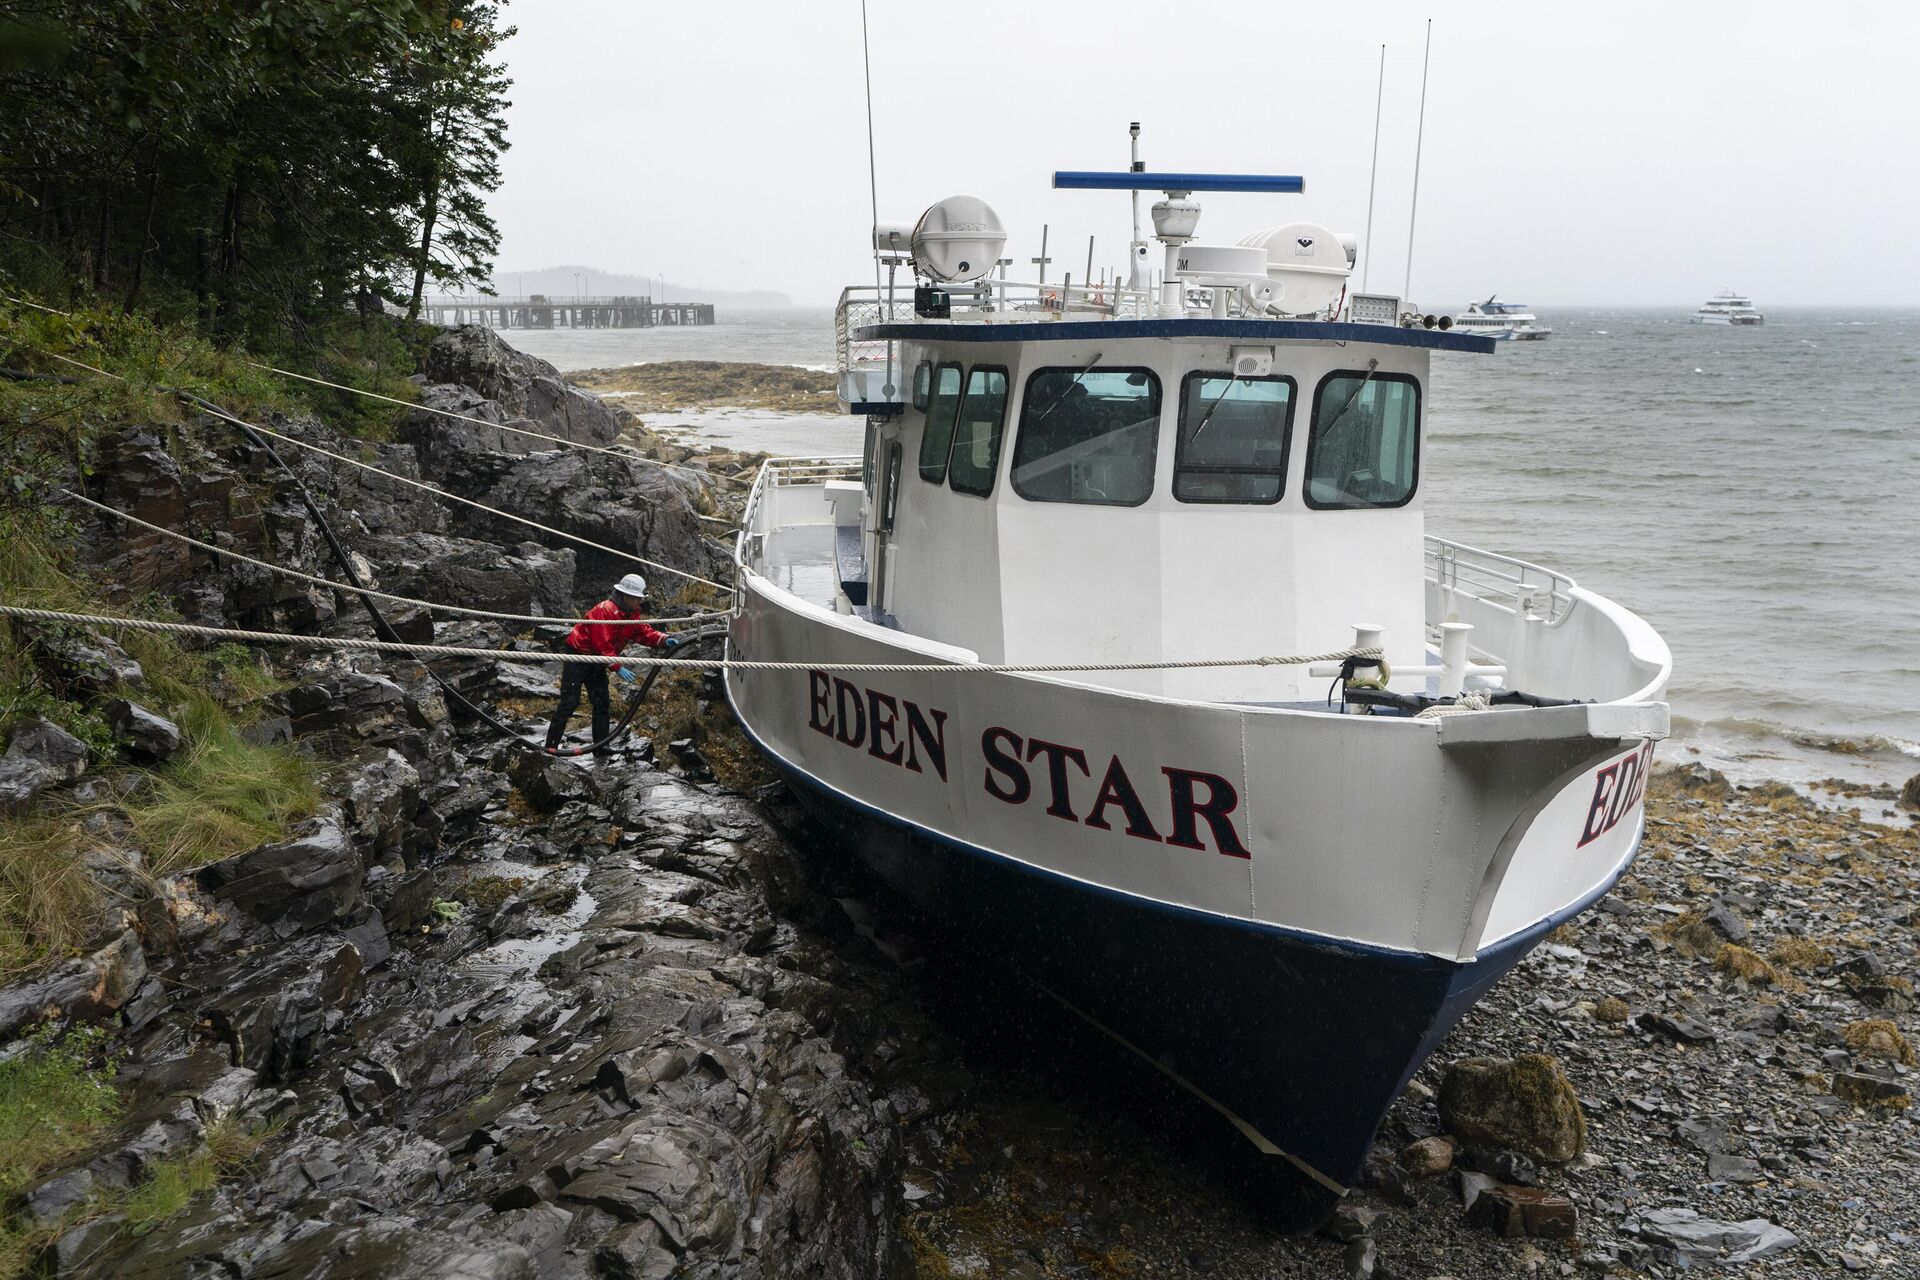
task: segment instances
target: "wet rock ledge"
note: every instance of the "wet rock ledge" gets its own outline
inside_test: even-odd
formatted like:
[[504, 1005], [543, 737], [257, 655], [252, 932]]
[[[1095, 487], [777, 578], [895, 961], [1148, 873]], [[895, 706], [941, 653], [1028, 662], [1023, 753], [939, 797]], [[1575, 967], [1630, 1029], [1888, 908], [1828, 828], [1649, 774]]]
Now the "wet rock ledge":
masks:
[[[234, 1119], [271, 1135], [242, 1174], [144, 1236], [104, 1217], [58, 1238], [57, 1274], [91, 1276], [874, 1276], [896, 1247], [887, 1207], [899, 1176], [898, 1119], [928, 1106], [917, 1088], [891, 1098], [885, 1082], [910, 1064], [916, 1015], [894, 1003], [884, 974], [796, 923], [819, 911], [787, 845], [752, 803], [636, 763], [576, 773], [580, 795], [537, 817], [505, 782], [512, 746], [460, 752], [456, 777], [423, 795], [403, 757], [389, 748], [341, 779], [353, 801], [321, 816], [297, 840], [252, 851], [169, 884], [148, 932], [171, 930], [181, 959], [123, 1008], [131, 1025], [127, 1122], [97, 1155], [46, 1176], [27, 1198], [30, 1212], [52, 1215], [91, 1185], [138, 1182], [144, 1164], [185, 1152]], [[416, 838], [426, 806], [445, 819], [457, 857], [409, 871], [379, 852]]]
[[[898, 1270], [902, 1126], [953, 1098], [953, 1056], [901, 992], [898, 978], [805, 878], [793, 850], [758, 802], [713, 780], [723, 713], [699, 678], [672, 679], [673, 750], [642, 738], [610, 765], [554, 761], [467, 722], [422, 665], [362, 655], [275, 656], [278, 691], [247, 737], [293, 744], [322, 764], [320, 809], [282, 839], [206, 865], [171, 871], [119, 816], [115, 803], [183, 742], [162, 695], [112, 637], [40, 628], [26, 637], [47, 681], [116, 725], [114, 743], [88, 745], [45, 720], [17, 720], [0, 771], [0, 804], [9, 814], [70, 814], [89, 834], [88, 870], [109, 905], [76, 955], [0, 988], [0, 1057], [26, 1060], [65, 1030], [118, 1062], [119, 1119], [82, 1148], [31, 1171], [6, 1215], [5, 1264], [56, 1277], [869, 1277]], [[522, 437], [417, 414], [390, 444], [347, 440], [316, 419], [275, 419], [275, 429], [708, 576], [724, 562], [696, 519], [708, 497], [693, 478], [618, 455], [526, 450]], [[292, 460], [376, 586], [466, 606], [566, 616], [592, 604], [625, 566], [523, 540], [523, 530], [303, 454]], [[215, 422], [164, 433], [135, 423], [102, 439], [99, 466], [66, 482], [155, 523], [310, 572], [333, 574], [318, 533], [269, 459]], [[368, 624], [356, 601], [101, 520], [78, 541], [111, 595], [165, 597], [189, 620], [362, 637]], [[483, 332], [445, 335], [427, 361], [424, 401], [593, 443], [633, 436], [633, 422]], [[532, 736], [552, 705], [553, 668], [447, 661], [434, 668], [451, 685]], [[559, 633], [391, 610], [406, 635], [480, 647], [547, 645]], [[666, 587], [666, 612], [699, 609]]]

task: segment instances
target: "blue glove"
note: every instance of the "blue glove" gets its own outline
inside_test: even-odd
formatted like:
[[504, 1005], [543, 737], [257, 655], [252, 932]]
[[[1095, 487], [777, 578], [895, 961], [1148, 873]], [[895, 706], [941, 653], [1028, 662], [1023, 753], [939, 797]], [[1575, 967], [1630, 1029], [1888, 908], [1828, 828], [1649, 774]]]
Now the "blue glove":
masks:
[[617, 668], [618, 676], [625, 682], [630, 684], [635, 683], [637, 678], [634, 673], [629, 667], [623, 666]]
[[663, 639], [662, 648], [670, 650], [677, 648], [684, 640], [678, 636], [668, 636]]

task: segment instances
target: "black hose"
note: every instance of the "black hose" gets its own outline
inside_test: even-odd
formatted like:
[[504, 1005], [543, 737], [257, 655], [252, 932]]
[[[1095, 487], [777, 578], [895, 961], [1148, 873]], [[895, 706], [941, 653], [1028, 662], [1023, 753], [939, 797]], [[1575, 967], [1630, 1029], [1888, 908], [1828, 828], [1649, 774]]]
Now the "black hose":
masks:
[[[665, 668], [657, 665], [652, 666], [628, 702], [618, 723], [614, 725], [605, 738], [580, 747], [556, 747], [548, 749], [550, 755], [571, 758], [606, 749], [626, 732], [641, 706], [645, 701], [655, 680]], [[680, 645], [666, 655], [669, 660], [679, 656], [678, 650], [723, 638], [726, 633], [724, 627], [700, 631], [684, 638]]]

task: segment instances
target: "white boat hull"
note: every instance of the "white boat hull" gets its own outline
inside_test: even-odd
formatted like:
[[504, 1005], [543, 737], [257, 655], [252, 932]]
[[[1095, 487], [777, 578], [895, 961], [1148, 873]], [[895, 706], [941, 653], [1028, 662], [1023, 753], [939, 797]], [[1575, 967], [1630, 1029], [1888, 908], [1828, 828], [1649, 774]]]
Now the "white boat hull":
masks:
[[[1484, 988], [1558, 922], [1590, 904], [1624, 872], [1638, 846], [1652, 741], [1666, 732], [1664, 647], [1616, 674], [1633, 693], [1610, 702], [1413, 719], [1163, 697], [1102, 687], [1096, 677], [961, 671], [847, 671], [846, 666], [968, 665], [972, 655], [805, 600], [759, 571], [745, 536], [729, 657], [808, 665], [796, 670], [730, 669], [726, 691], [743, 725], [805, 800], [846, 829], [855, 848], [902, 892], [1000, 948], [1050, 991], [1232, 1120], [1241, 1133], [1324, 1190], [1353, 1180], [1375, 1125], [1412, 1071]], [[1457, 562], [1443, 555], [1427, 606], [1497, 629], [1499, 606], [1463, 594]], [[1577, 589], [1555, 637], [1643, 628], [1629, 613]], [[1592, 677], [1542, 646], [1531, 662], [1543, 679]], [[1129, 948], [1149, 934], [1166, 947], [1144, 968]], [[1229, 988], [1195, 1004], [1193, 986], [1207, 972]], [[1332, 1023], [1370, 1010], [1362, 1039]], [[810, 499], [789, 487], [780, 506], [791, 513]], [[1216, 1042], [1195, 1062], [1196, 1039]]]

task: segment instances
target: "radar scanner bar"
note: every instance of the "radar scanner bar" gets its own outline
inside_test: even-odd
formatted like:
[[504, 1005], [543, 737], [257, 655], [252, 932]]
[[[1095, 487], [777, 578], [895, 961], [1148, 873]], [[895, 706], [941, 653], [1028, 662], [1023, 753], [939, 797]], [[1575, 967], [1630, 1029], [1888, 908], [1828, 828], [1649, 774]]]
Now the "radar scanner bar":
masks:
[[1295, 175], [1242, 175], [1160, 172], [1055, 171], [1052, 185], [1057, 189], [1134, 190], [1173, 192], [1222, 192], [1303, 193], [1305, 178]]

